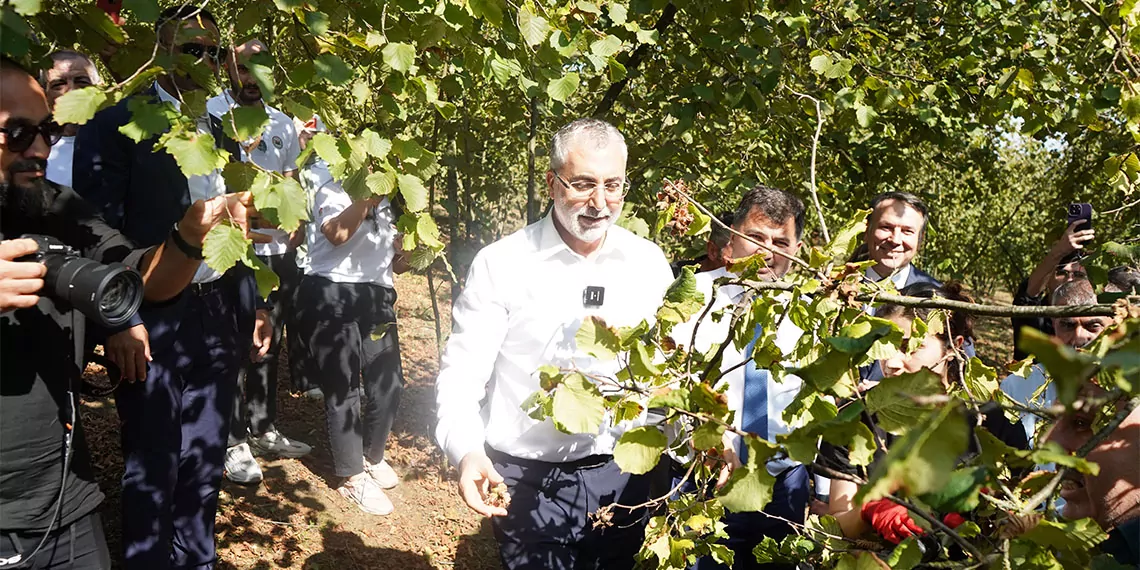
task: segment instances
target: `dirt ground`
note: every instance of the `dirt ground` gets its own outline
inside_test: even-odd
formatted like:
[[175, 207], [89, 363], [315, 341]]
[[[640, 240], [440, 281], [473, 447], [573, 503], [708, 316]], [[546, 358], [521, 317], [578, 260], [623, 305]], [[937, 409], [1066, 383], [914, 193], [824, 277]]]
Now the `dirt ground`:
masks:
[[[397, 509], [388, 517], [366, 515], [347, 503], [329, 486], [336, 483], [328, 450], [322, 402], [290, 394], [287, 366], [280, 369], [279, 418], [277, 425], [282, 433], [314, 446], [312, 455], [298, 460], [260, 460], [265, 478], [261, 485], [250, 487], [224, 483], [217, 520], [217, 542], [221, 569], [394, 570], [448, 569], [483, 570], [500, 568], [495, 542], [489, 526], [460, 502], [453, 483], [453, 474], [430, 437], [433, 420], [433, 385], [438, 363], [431, 304], [425, 276], [407, 275], [398, 277], [398, 309], [406, 387], [386, 455], [404, 482], [389, 493]], [[112, 398], [84, 400], [84, 419], [102, 489], [107, 496], [102, 513], [114, 558], [119, 558], [119, 483], [122, 472], [118, 420]], [[991, 364], [1003, 364], [1010, 358], [1011, 330], [1006, 320], [984, 319], [978, 322], [978, 353]], [[438, 294], [445, 338], [450, 325], [449, 290], [445, 282]], [[1008, 304], [1008, 297], [993, 301]]]

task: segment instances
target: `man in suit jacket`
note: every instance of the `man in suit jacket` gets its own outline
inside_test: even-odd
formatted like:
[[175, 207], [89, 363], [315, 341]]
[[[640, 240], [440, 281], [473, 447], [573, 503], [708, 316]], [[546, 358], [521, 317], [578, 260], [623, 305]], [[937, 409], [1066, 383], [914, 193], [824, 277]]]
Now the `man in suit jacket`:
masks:
[[[145, 306], [140, 312], [149, 334], [152, 357], [145, 382], [121, 385], [117, 393], [125, 461], [122, 496], [124, 561], [127, 569], [208, 568], [215, 564], [214, 521], [234, 391], [242, 353], [249, 349], [256, 291], [251, 274], [242, 267], [220, 276], [202, 262], [187, 292], [167, 303]], [[171, 228], [194, 200], [226, 193], [217, 173], [187, 179], [171, 154], [154, 150], [158, 135], [137, 143], [119, 131], [131, 120], [131, 105], [158, 104], [181, 110], [180, 95], [199, 88], [190, 77], [175, 71], [158, 79], [150, 90], [103, 111], [79, 130], [74, 153], [75, 190], [100, 209], [108, 223], [142, 246], [160, 243], [172, 235]], [[174, 56], [187, 55], [198, 58], [216, 72], [223, 50], [217, 46], [219, 34], [212, 14], [193, 5], [164, 10], [157, 23], [159, 47]]]
[[903, 192], [887, 192], [878, 195], [871, 201], [872, 211], [865, 236], [865, 243], [868, 259], [876, 262], [874, 266], [867, 269], [866, 274], [870, 280], [877, 282], [889, 277], [897, 290], [915, 283], [924, 282], [940, 286], [940, 281], [911, 264], [921, 247], [927, 223], [927, 208], [920, 198], [912, 194]]

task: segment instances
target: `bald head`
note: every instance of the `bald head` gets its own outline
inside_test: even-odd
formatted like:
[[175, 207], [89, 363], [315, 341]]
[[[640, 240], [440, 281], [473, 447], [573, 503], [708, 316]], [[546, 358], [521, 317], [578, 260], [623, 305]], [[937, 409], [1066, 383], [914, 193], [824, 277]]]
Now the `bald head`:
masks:
[[264, 43], [257, 39], [252, 39], [233, 49], [233, 54], [228, 63], [227, 69], [231, 85], [231, 92], [235, 101], [244, 106], [260, 104], [263, 96], [259, 86], [248, 66], [250, 59], [260, 53], [268, 51]]
[[8, 131], [0, 134], [0, 184], [22, 187], [28, 187], [43, 177], [51, 144], [40, 129], [50, 116], [47, 100], [41, 87], [36, 78], [16, 62], [3, 57], [0, 61], [0, 126]]

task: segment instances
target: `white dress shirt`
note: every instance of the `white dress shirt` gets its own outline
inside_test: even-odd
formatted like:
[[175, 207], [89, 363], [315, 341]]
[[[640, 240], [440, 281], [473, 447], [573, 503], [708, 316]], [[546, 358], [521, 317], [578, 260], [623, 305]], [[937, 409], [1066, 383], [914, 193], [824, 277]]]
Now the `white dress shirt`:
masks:
[[[1043, 409], [1053, 404], [1056, 399], [1056, 386], [1052, 382], [1041, 392], [1041, 388], [1045, 385], [1046, 377], [1040, 364], [1035, 364], [1031, 369], [1027, 378], [1014, 374], [1008, 376], [1000, 383], [1000, 389], [1009, 397], [1023, 406], [1030, 409]], [[1029, 412], [1023, 411], [1019, 413], [1021, 422], [1026, 432], [1028, 440], [1032, 445], [1034, 438], [1039, 415]]]
[[394, 216], [388, 198], [383, 198], [347, 241], [338, 246], [333, 245], [325, 236], [321, 229], [323, 225], [343, 212], [353, 201], [331, 174], [323, 161], [319, 161], [307, 170], [306, 178], [312, 179], [314, 188], [311, 222], [306, 228], [307, 255], [304, 270], [305, 274], [321, 276], [338, 283], [374, 283], [391, 288], [395, 287], [393, 271], [396, 232]]
[[[618, 372], [618, 360], [599, 361], [578, 350], [574, 339], [584, 317], [598, 315], [610, 326], [635, 326], [643, 320], [652, 320], [673, 277], [667, 261], [659, 247], [619, 227], [611, 226], [600, 249], [587, 257], [576, 254], [563, 242], [550, 216], [482, 249], [472, 261], [465, 288], [453, 307], [453, 331], [446, 348], [436, 386], [438, 411], [437, 440], [454, 465], [470, 452], [483, 450], [484, 444], [514, 457], [552, 462], [567, 462], [598, 454], [610, 454], [620, 434], [644, 420], [614, 425], [609, 414], [596, 434], [571, 435], [558, 431], [551, 420], [535, 421], [521, 407], [522, 402], [539, 389], [536, 369], [546, 364], [612, 377]], [[604, 286], [604, 301], [601, 307], [584, 307], [583, 292], [587, 286]]]
[[[300, 154], [299, 139], [292, 119], [277, 109], [265, 104], [264, 108], [267, 114], [269, 121], [256, 146], [247, 151], [245, 147], [253, 145], [253, 139], [241, 145], [240, 159], [244, 162], [249, 161], [266, 170], [283, 173], [297, 170], [297, 160]], [[273, 240], [267, 243], [255, 243], [254, 247], [256, 255], [282, 255], [288, 251], [289, 235], [280, 229], [258, 229], [253, 231], [272, 236]], [[228, 89], [221, 94], [212, 98], [207, 101], [207, 113], [219, 119], [241, 105], [232, 98]]]
[[44, 175], [48, 180], [61, 186], [72, 187], [72, 171], [75, 136], [64, 136], [52, 146], [47, 161], [47, 169]]
[[[714, 295], [714, 281], [720, 278], [733, 277], [726, 267], [715, 270], [696, 274], [697, 288], [705, 296], [706, 306], [711, 298], [713, 306], [704, 320], [700, 322], [694, 344], [697, 351], [710, 352], [727, 338], [731, 321], [732, 307], [744, 297], [746, 291], [742, 286], [732, 284], [720, 286]], [[790, 433], [795, 426], [789, 426], [783, 418], [784, 411], [793, 400], [802, 386], [802, 379], [792, 374], [786, 374], [779, 380], [769, 373], [767, 391], [767, 417], [768, 439], [773, 442], [778, 435]], [[721, 370], [737, 367], [719, 377], [716, 388], [725, 386], [729, 409], [735, 412], [732, 426], [742, 429], [744, 395], [745, 367], [739, 365], [747, 356], [730, 341], [723, 354]], [[802, 330], [794, 324], [790, 318], [785, 318], [776, 332], [776, 345], [786, 354], [790, 354], [803, 334]], [[687, 345], [692, 338], [692, 330], [703, 312], [703, 308], [690, 321], [674, 328], [672, 336], [677, 343]], [[724, 314], [719, 322], [713, 320], [713, 313], [724, 309]], [[738, 452], [740, 448], [739, 436], [730, 433]], [[778, 471], [793, 463], [789, 461], [784, 465], [779, 466]], [[781, 295], [785, 303], [789, 293]]]

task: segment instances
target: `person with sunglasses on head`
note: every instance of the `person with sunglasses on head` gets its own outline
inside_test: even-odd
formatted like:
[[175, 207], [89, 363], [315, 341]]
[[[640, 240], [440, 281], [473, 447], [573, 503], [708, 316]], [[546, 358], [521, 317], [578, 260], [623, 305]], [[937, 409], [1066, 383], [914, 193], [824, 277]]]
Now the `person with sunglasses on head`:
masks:
[[164, 239], [141, 248], [101, 219], [95, 208], [70, 189], [45, 179], [49, 149], [64, 131], [52, 121], [44, 91], [26, 68], [4, 57], [0, 62], [0, 383], [0, 567], [43, 569], [110, 569], [110, 558], [97, 508], [103, 497], [96, 482], [79, 414], [77, 396], [84, 367], [81, 342], [86, 324], [82, 314], [44, 287], [51, 281], [44, 263], [23, 259], [39, 250], [39, 243], [19, 236], [34, 234], [51, 237], [76, 250], [80, 256], [104, 264], [120, 262], [141, 272], [144, 301], [162, 304], [180, 296], [200, 264], [190, 252], [200, 249], [207, 231], [224, 219], [234, 220], [241, 228], [248, 225], [249, 194], [235, 194], [192, 203], [168, 228]]
[[[225, 464], [225, 476], [231, 481], [242, 484], [256, 484], [264, 478], [261, 469], [253, 455], [253, 451], [290, 458], [302, 457], [312, 451], [310, 446], [282, 435], [276, 428], [278, 359], [284, 324], [289, 321], [291, 334], [296, 332], [291, 300], [300, 277], [295, 259], [295, 250], [304, 236], [303, 226], [290, 235], [279, 229], [262, 229], [254, 230], [270, 237], [271, 241], [255, 244], [255, 253], [280, 279], [279, 289], [269, 295], [269, 310], [259, 310], [258, 325], [269, 327], [272, 331], [267, 343], [257, 336], [247, 362], [243, 364], [235, 397]], [[250, 59], [268, 50], [260, 40], [252, 39], [235, 48], [227, 59], [226, 68], [231, 87], [206, 102], [215, 140], [228, 139], [223, 124], [231, 119], [230, 112], [243, 107], [261, 108], [265, 111], [268, 121], [263, 132], [247, 141], [224, 140], [237, 148], [231, 148], [231, 160], [252, 162], [265, 170], [296, 178], [301, 144], [291, 118], [262, 100], [262, 91], [249, 70]]]
[[[122, 490], [124, 567], [130, 569], [211, 567], [216, 561], [214, 527], [218, 495], [223, 475], [229, 420], [241, 365], [257, 334], [264, 347], [268, 337], [267, 327], [255, 327], [260, 300], [251, 270], [240, 265], [221, 275], [202, 262], [186, 293], [169, 303], [144, 305], [140, 312], [149, 334], [152, 361], [147, 364], [145, 382], [118, 385], [116, 402], [122, 425], [122, 446], [125, 457]], [[191, 74], [177, 68], [159, 77], [151, 88], [99, 113], [79, 129], [74, 166], [76, 190], [100, 209], [109, 223], [140, 244], [159, 243], [191, 202], [227, 193], [220, 171], [186, 177], [171, 153], [154, 148], [162, 133], [137, 142], [121, 132], [132, 119], [132, 106], [160, 105], [175, 113], [187, 113], [181, 94], [200, 89]], [[192, 63], [216, 74], [225, 51], [218, 46], [219, 30], [210, 12], [195, 5], [182, 5], [163, 10], [156, 23], [158, 51], [163, 58], [175, 58], [180, 68]], [[197, 117], [199, 132], [209, 132], [206, 116]]]
[[[1042, 260], [1038, 264], [1028, 278], [1021, 282], [1014, 296], [1013, 305], [1018, 306], [1047, 306], [1052, 295], [1060, 285], [1075, 280], [1087, 279], [1087, 273], [1081, 262], [1083, 249], [1095, 239], [1095, 232], [1092, 228], [1080, 229], [1085, 220], [1078, 220], [1071, 223], [1053, 244]], [[1050, 335], [1054, 334], [1052, 319], [1041, 317], [1011, 317], [1014, 342], [1014, 358], [1021, 361], [1030, 355], [1019, 347], [1022, 327], [1030, 327]]]
[[[613, 459], [614, 445], [623, 432], [646, 421], [603, 421], [595, 433], [569, 434], [559, 430], [551, 419], [536, 421], [521, 406], [540, 387], [537, 369], [543, 365], [580, 370], [592, 376], [615, 377], [618, 361], [596, 359], [577, 346], [574, 338], [584, 318], [600, 317], [611, 327], [635, 326], [643, 320], [652, 321], [673, 276], [661, 248], [616, 225], [627, 190], [626, 167], [628, 151], [622, 133], [605, 121], [586, 117], [567, 124], [553, 135], [546, 181], [553, 211], [538, 221], [482, 249], [473, 260], [464, 287], [453, 308], [454, 323], [436, 385], [437, 441], [458, 470], [459, 495], [472, 510], [491, 518], [503, 566], [509, 569], [632, 568], [643, 538], [648, 514], [642, 509], [615, 508], [610, 525], [595, 525], [589, 515], [609, 504], [637, 505], [647, 501], [654, 476], [624, 474]], [[506, 508], [492, 502], [492, 488], [505, 484], [510, 500]]]

